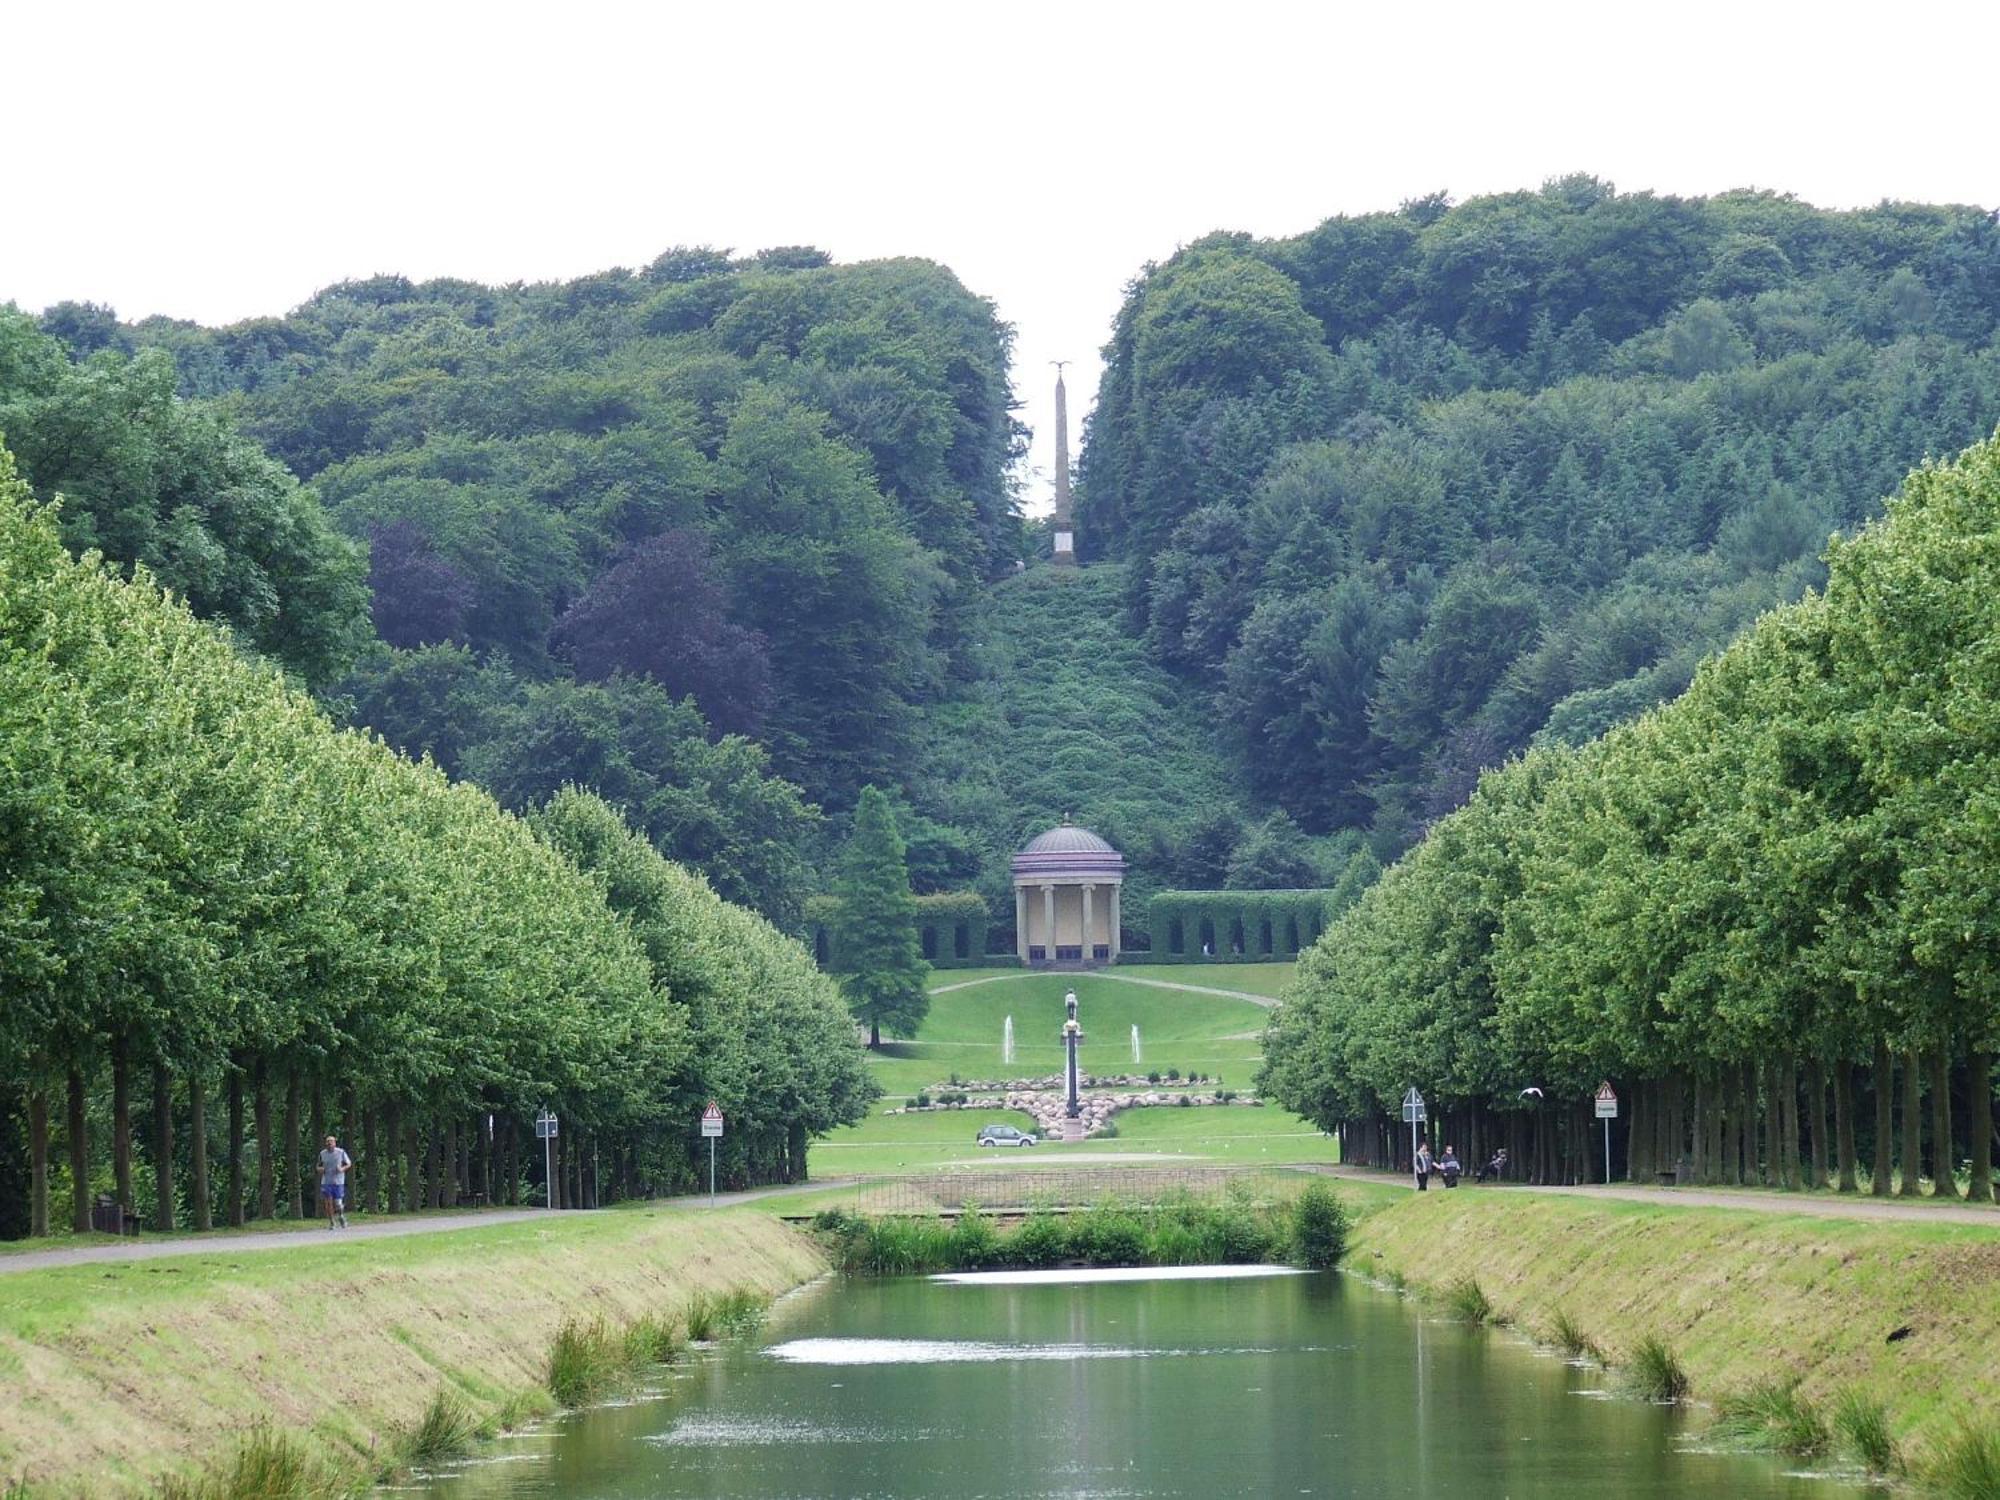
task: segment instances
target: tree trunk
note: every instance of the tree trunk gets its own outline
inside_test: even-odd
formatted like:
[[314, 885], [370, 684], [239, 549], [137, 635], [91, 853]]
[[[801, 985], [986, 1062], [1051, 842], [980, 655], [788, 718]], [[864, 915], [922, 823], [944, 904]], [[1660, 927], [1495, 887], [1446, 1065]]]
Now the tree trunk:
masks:
[[344, 1092], [343, 1113], [338, 1132], [342, 1144], [356, 1162], [356, 1171], [350, 1173], [348, 1196], [348, 1206], [358, 1208], [366, 1204], [365, 1191], [368, 1175], [372, 1174], [374, 1165], [365, 1149], [365, 1118], [359, 1105], [356, 1090], [351, 1086]]
[[1834, 1063], [1834, 1093], [1836, 1142], [1839, 1167], [1838, 1190], [1843, 1193], [1858, 1192], [1858, 1157], [1856, 1144], [1854, 1110], [1854, 1064], [1843, 1056]]
[[188, 1081], [188, 1095], [190, 1112], [191, 1196], [192, 1223], [195, 1230], [206, 1231], [212, 1228], [207, 1146], [205, 1089], [199, 1073], [191, 1070]]
[[241, 1227], [244, 1222], [244, 1100], [243, 1077], [240, 1065], [232, 1063], [228, 1078], [228, 1205], [225, 1220], [230, 1227]]
[[1969, 1090], [1968, 1127], [1971, 1150], [1970, 1196], [1972, 1201], [1984, 1204], [1995, 1200], [1992, 1153], [1993, 1134], [1992, 1085], [1993, 1057], [1988, 1051], [1976, 1050], [1970, 1055], [1968, 1077]]
[[499, 1201], [494, 1178], [494, 1145], [491, 1112], [481, 1112], [476, 1122], [479, 1158], [477, 1190], [490, 1207]]
[[253, 1084], [254, 1127], [258, 1146], [258, 1217], [267, 1221], [276, 1217], [276, 1184], [275, 1173], [278, 1155], [272, 1129], [271, 1099], [267, 1063], [261, 1056], [256, 1062]]
[[288, 1069], [283, 1120], [278, 1155], [282, 1164], [284, 1189], [288, 1210], [293, 1218], [303, 1220], [307, 1212], [304, 1176], [301, 1171], [299, 1142], [300, 1138], [302, 1099], [301, 1077], [297, 1069]]
[[1915, 1197], [1920, 1192], [1922, 1128], [1922, 1071], [1920, 1054], [1911, 1049], [1902, 1060], [1903, 1076], [1902, 1118], [1903, 1134], [1901, 1157], [1902, 1180], [1898, 1188], [1898, 1196]]
[[405, 1166], [405, 1210], [414, 1213], [422, 1210], [426, 1202], [423, 1180], [421, 1147], [417, 1122], [413, 1119], [406, 1123], [403, 1143]]
[[381, 1168], [379, 1174], [378, 1189], [386, 1212], [394, 1213], [400, 1210], [404, 1201], [398, 1167], [398, 1155], [402, 1132], [400, 1104], [393, 1097], [384, 1105], [382, 1122], [384, 1135]]
[[1871, 1083], [1873, 1088], [1875, 1140], [1871, 1161], [1871, 1196], [1890, 1195], [1894, 1149], [1892, 1112], [1894, 1095], [1893, 1059], [1885, 1041], [1877, 1041], [1871, 1069]]
[[1714, 1112], [1711, 1080], [1703, 1073], [1697, 1072], [1693, 1085], [1693, 1123], [1690, 1159], [1690, 1173], [1695, 1183], [1706, 1184], [1714, 1180], [1711, 1154], [1709, 1149], [1711, 1118]]
[[1796, 1190], [1804, 1185], [1801, 1165], [1797, 1068], [1795, 1058], [1787, 1052], [1779, 1058], [1776, 1065], [1777, 1095], [1777, 1118], [1780, 1129], [1780, 1148], [1779, 1161], [1781, 1184], [1787, 1190]]
[[1933, 1196], [1958, 1200], [1950, 1083], [1950, 1056], [1948, 1048], [1941, 1046], [1931, 1059], [1933, 1140]]
[[153, 1147], [155, 1156], [156, 1228], [162, 1233], [172, 1231], [176, 1225], [174, 1166], [174, 1140], [171, 1107], [171, 1075], [164, 1063], [155, 1063], [153, 1071]]
[[49, 1134], [46, 1090], [38, 1083], [29, 1088], [27, 1096], [30, 1156], [30, 1236], [36, 1238], [46, 1237], [50, 1232], [49, 1169]]
[[112, 1051], [114, 1180], [116, 1194], [123, 1211], [128, 1215], [134, 1212], [136, 1200], [133, 1188], [132, 1168], [133, 1160], [130, 1115], [129, 1063], [122, 1043], [114, 1046]]
[[1832, 1156], [1827, 1128], [1827, 1078], [1824, 1062], [1817, 1054], [1809, 1060], [1806, 1088], [1810, 1097], [1806, 1120], [1811, 1139], [1810, 1172], [1806, 1186], [1817, 1192], [1829, 1186]]
[[72, 1186], [72, 1227], [75, 1233], [89, 1233], [91, 1229], [91, 1186], [85, 1084], [81, 1069], [71, 1068], [67, 1074], [67, 1122], [69, 1163]]
[[1757, 1092], [1754, 1065], [1746, 1060], [1735, 1069], [1738, 1103], [1739, 1125], [1738, 1135], [1739, 1167], [1738, 1183], [1745, 1186], [1755, 1185], [1759, 1178], [1761, 1160], [1757, 1122]]
[[[303, 1159], [308, 1163], [315, 1162], [325, 1136], [332, 1133], [325, 1110], [323, 1081], [316, 1070], [310, 1081], [309, 1108], [306, 1130], [306, 1148], [303, 1153]], [[315, 1174], [308, 1172], [309, 1179]]]
[[378, 1154], [379, 1136], [376, 1110], [372, 1104], [361, 1111], [362, 1138], [360, 1155], [363, 1166], [358, 1195], [358, 1206], [371, 1213], [380, 1212], [381, 1163]]
[[440, 1121], [431, 1131], [428, 1170], [428, 1183], [431, 1208], [442, 1209], [451, 1206], [450, 1177], [450, 1125], [448, 1121]]
[[1667, 1107], [1668, 1162], [1678, 1182], [1688, 1182], [1688, 1164], [1686, 1159], [1685, 1098], [1685, 1082], [1679, 1070], [1669, 1073], [1667, 1084], [1669, 1095]]

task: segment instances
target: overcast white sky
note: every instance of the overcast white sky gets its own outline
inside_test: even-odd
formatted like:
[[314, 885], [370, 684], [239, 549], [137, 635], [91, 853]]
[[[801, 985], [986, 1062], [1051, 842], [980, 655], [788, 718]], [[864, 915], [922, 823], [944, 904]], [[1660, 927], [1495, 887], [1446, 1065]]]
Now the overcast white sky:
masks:
[[946, 263], [1019, 329], [1016, 386], [1037, 436], [1026, 497], [1044, 509], [1049, 484], [1051, 359], [1070, 357], [1073, 422], [1086, 405], [1120, 289], [1147, 262], [1216, 227], [1278, 235], [1443, 188], [1460, 198], [1582, 169], [1632, 189], [1695, 193], [1759, 185], [1834, 207], [1895, 198], [2000, 204], [2000, 122], [1992, 103], [2000, 4], [1574, 4], [968, 3], [536, 4], [351, 3], [111, 5], [78, 0], [15, 0], [5, 16], [0, 296], [33, 310], [66, 297], [112, 303], [127, 319], [159, 312], [213, 323], [286, 310], [327, 282], [379, 272], [533, 281], [646, 262], [669, 244], [817, 244], [843, 260], [918, 254]]

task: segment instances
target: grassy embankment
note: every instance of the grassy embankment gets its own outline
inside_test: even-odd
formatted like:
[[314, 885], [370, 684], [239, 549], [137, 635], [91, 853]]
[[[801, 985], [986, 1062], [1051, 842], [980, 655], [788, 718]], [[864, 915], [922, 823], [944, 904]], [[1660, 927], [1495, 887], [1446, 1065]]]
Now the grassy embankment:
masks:
[[1979, 1226], [1837, 1219], [1675, 1205], [1596, 1202], [1510, 1190], [1409, 1195], [1360, 1219], [1352, 1236], [1348, 1268], [1400, 1282], [1458, 1312], [1485, 1302], [1492, 1317], [1556, 1347], [1589, 1345], [1616, 1367], [1659, 1362], [1664, 1353], [1684, 1371], [1690, 1395], [1741, 1421], [1746, 1408], [1785, 1408], [1749, 1423], [1774, 1441], [1779, 1420], [1825, 1424], [1828, 1449], [1840, 1446], [1842, 1408], [1879, 1406], [1891, 1434], [1922, 1467], [1953, 1448], [1967, 1431], [1992, 1433], [2000, 1411], [2000, 1233]]
[[311, 1462], [357, 1482], [421, 1451], [425, 1424], [468, 1429], [545, 1409], [560, 1334], [590, 1363], [592, 1340], [621, 1340], [633, 1329], [662, 1352], [732, 1291], [768, 1296], [818, 1274], [826, 1260], [809, 1238], [766, 1215], [745, 1209], [704, 1216], [641, 1210], [393, 1239], [357, 1239], [269, 1254], [200, 1254], [0, 1275], [0, 1489], [25, 1478], [34, 1497], [143, 1494], [165, 1476], [190, 1474], [225, 1461], [241, 1441], [260, 1432], [290, 1435]]

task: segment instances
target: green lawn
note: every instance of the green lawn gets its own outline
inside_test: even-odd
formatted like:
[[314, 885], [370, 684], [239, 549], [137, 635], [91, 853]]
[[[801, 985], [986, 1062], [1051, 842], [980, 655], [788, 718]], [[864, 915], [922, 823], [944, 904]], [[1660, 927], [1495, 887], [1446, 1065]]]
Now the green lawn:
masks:
[[1295, 963], [1286, 962], [1217, 964], [1130, 964], [1121, 962], [1111, 973], [1129, 975], [1134, 978], [1195, 985], [1218, 989], [1241, 991], [1276, 998], [1295, 973]]
[[1119, 1134], [1073, 1146], [1047, 1143], [1027, 1150], [978, 1148], [974, 1138], [985, 1124], [1006, 1123], [1031, 1131], [1034, 1123], [1021, 1112], [992, 1109], [875, 1117], [812, 1144], [809, 1171], [819, 1177], [904, 1172], [972, 1162], [995, 1170], [1059, 1166], [1076, 1154], [1162, 1153], [1197, 1161], [1270, 1164], [1337, 1161], [1337, 1144], [1304, 1121], [1275, 1108], [1165, 1106], [1126, 1110], [1113, 1117]]
[[[1105, 1073], [1175, 1069], [1221, 1076], [1232, 1086], [1247, 1086], [1261, 1054], [1260, 1036], [1270, 1012], [1253, 1002], [1131, 983], [1112, 975], [942, 970], [933, 980], [933, 987], [981, 979], [990, 981], [933, 995], [930, 1012], [915, 1038], [890, 1041], [870, 1060], [891, 1105], [952, 1077], [987, 1080], [1053, 1074], [1061, 1068], [1060, 1032], [1065, 992], [1076, 989], [1086, 1038], [1083, 1057], [1086, 1070]], [[1001, 1063], [1003, 1023], [1010, 1014], [1014, 1021], [1015, 1061], [1011, 1068]], [[1135, 1067], [1131, 1059], [1131, 1028], [1139, 1027], [1143, 1062]], [[1134, 977], [1178, 976], [1187, 970], [1133, 970]], [[1278, 983], [1275, 975], [1260, 975], [1258, 984]], [[1289, 970], [1286, 964], [1241, 967]]]

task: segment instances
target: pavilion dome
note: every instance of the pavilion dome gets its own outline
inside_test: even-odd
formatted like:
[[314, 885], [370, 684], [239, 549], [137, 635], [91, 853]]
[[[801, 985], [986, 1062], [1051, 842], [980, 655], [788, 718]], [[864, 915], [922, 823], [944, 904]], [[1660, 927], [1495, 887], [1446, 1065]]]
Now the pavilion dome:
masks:
[[1090, 830], [1065, 823], [1036, 836], [1022, 850], [1022, 854], [1076, 854], [1115, 855], [1117, 851], [1105, 840]]

